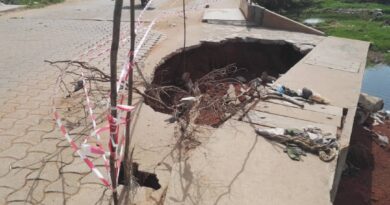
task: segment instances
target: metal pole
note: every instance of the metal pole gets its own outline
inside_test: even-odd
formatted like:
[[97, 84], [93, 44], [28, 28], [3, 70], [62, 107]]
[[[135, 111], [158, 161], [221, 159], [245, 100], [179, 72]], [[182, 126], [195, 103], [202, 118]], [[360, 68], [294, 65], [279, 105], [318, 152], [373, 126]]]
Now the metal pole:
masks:
[[[130, 34], [131, 36], [129, 58], [129, 68], [128, 89], [128, 105], [132, 105], [133, 80], [133, 74], [134, 58], [135, 36], [135, 4], [134, 0], [130, 0], [130, 25]], [[131, 119], [131, 112], [128, 112], [126, 116], [126, 131], [125, 135], [126, 139], [125, 138], [124, 163], [124, 173], [126, 184], [130, 185], [131, 175], [130, 170], [131, 172], [131, 162], [129, 158], [129, 151], [131, 143], [130, 131]]]
[[117, 109], [116, 111], [117, 103], [117, 57], [119, 45], [120, 32], [121, 14], [123, 4], [123, 0], [116, 0], [115, 3], [113, 19], [113, 29], [111, 49], [110, 56], [110, 71], [111, 77], [110, 81], [111, 87], [110, 99], [111, 105], [110, 129], [110, 170], [111, 180], [113, 191], [113, 195], [114, 205], [118, 205], [118, 197], [116, 188], [117, 184], [116, 180], [117, 178], [116, 173], [117, 173], [115, 165], [116, 158], [115, 154], [116, 152], [116, 148], [113, 144], [117, 144], [117, 128], [114, 120], [117, 116]]

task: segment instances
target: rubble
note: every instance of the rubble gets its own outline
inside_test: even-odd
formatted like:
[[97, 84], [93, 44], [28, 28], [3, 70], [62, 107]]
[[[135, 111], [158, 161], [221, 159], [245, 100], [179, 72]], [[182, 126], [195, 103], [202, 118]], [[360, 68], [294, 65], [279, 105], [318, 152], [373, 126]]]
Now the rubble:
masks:
[[371, 112], [369, 113], [374, 113], [383, 109], [384, 105], [383, 99], [373, 96], [371, 96], [365, 93], [361, 93], [359, 99], [358, 103], [360, 107], [361, 107], [367, 111]]
[[[389, 177], [389, 169], [388, 165], [390, 158], [389, 152], [388, 139], [386, 136], [390, 136], [390, 122], [387, 117], [387, 120], [384, 120], [384, 124], [373, 125], [372, 122], [366, 122], [366, 125], [359, 125], [356, 122], [354, 126], [345, 167], [340, 183], [334, 204], [336, 205], [353, 204], [365, 204], [369, 202], [372, 204], [388, 204], [390, 197], [387, 193], [389, 193], [390, 178]], [[384, 114], [389, 111], [383, 111]]]

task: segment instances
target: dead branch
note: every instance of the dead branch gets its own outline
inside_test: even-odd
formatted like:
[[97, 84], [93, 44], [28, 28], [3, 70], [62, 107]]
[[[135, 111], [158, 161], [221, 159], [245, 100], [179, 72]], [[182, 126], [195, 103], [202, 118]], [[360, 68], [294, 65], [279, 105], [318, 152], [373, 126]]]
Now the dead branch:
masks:
[[[46, 60], [43, 62], [46, 62], [56, 67], [62, 71], [66, 73], [81, 77], [81, 74], [69, 69], [68, 70], [69, 66], [76, 66], [77, 68], [81, 68], [85, 70], [90, 72], [91, 74], [90, 76], [86, 76], [85, 79], [90, 81], [109, 82], [110, 80], [110, 75], [107, 74], [100, 69], [90, 65], [86, 62], [69, 60], [52, 61]], [[68, 65], [65, 69], [61, 68], [58, 64], [66, 64]]]

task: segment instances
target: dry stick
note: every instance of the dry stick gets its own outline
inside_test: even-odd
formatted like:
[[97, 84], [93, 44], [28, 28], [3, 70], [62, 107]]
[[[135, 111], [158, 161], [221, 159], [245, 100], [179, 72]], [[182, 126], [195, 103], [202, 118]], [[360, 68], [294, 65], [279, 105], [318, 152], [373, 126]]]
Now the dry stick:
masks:
[[[130, 32], [131, 38], [130, 45], [129, 62], [129, 66], [128, 91], [128, 105], [132, 105], [133, 80], [134, 53], [135, 41], [135, 22], [134, 17], [135, 19], [134, 4], [135, 6], [134, 0], [130, 0], [130, 21], [131, 23], [130, 28], [131, 26]], [[130, 132], [131, 116], [131, 112], [127, 112], [126, 119], [126, 125], [124, 155], [124, 171], [125, 183], [129, 185], [130, 187], [131, 183], [131, 162], [129, 159], [129, 149], [131, 142]]]
[[[113, 28], [112, 41], [110, 55], [110, 60], [111, 82], [111, 91], [110, 95], [111, 109], [111, 117], [116, 120], [117, 114], [117, 109], [116, 111], [117, 103], [117, 58], [119, 43], [120, 31], [121, 15], [123, 0], [116, 0], [115, 3], [113, 21]], [[117, 144], [116, 140], [117, 130], [115, 125], [110, 126], [110, 134], [111, 140], [110, 146], [111, 150], [110, 157], [110, 170], [111, 180], [113, 191], [113, 195], [114, 205], [118, 205], [118, 197], [116, 187], [117, 187], [116, 178], [117, 180], [115, 165], [115, 158], [116, 160], [115, 152], [116, 154], [115, 148], [116, 149], [113, 143]]]
[[140, 76], [144, 83], [145, 88], [148, 89], [152, 86], [151, 85], [146, 79], [139, 67], [138, 65], [139, 64], [135, 62], [134, 67], [136, 68], [137, 72]]
[[44, 60], [44, 62], [46, 62], [56, 67], [60, 70], [63, 71], [68, 74], [72, 74], [76, 76], [80, 76], [82, 75], [73, 71], [68, 71], [68, 67], [64, 69], [63, 69], [56, 65], [62, 63], [69, 65], [74, 65], [78, 67], [89, 71], [98, 75], [98, 77], [93, 77], [95, 76], [88, 77], [87, 75], [86, 79], [90, 81], [92, 80], [94, 81], [105, 82], [109, 82], [111, 77], [104, 72], [96, 67], [92, 66], [85, 62], [80, 61], [64, 60], [58, 61], [54, 61]]
[[184, 29], [183, 34], [183, 48], [182, 52], [183, 62], [183, 69], [185, 72], [186, 68], [186, 39], [187, 35], [186, 34], [186, 9], [185, 0], [183, 0], [182, 11], [183, 9], [183, 31]]

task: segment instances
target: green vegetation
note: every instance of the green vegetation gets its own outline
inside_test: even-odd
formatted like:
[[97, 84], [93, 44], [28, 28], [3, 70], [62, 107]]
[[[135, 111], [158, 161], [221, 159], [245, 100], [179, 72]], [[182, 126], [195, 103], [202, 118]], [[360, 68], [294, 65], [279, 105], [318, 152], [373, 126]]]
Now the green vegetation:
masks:
[[[319, 18], [324, 20], [323, 22], [316, 25], [316, 28], [323, 31], [328, 35], [355, 39], [367, 41], [371, 42], [371, 51], [384, 62], [390, 63], [390, 4], [386, 4], [367, 2], [361, 2], [357, 0], [309, 0], [303, 0], [304, 4], [297, 4], [303, 6], [285, 6], [290, 4], [286, 4], [278, 9], [274, 9], [289, 17], [301, 22], [305, 19], [310, 18]], [[275, 1], [292, 2], [296, 4], [302, 0], [270, 0]], [[377, 16], [373, 14], [376, 9], [381, 9], [381, 15]], [[382, 0], [376, 0], [376, 2], [385, 2]]]
[[30, 7], [41, 7], [45, 5], [49, 5], [50, 4], [63, 2], [65, 0], [0, 0], [3, 2], [7, 4], [27, 5]]

